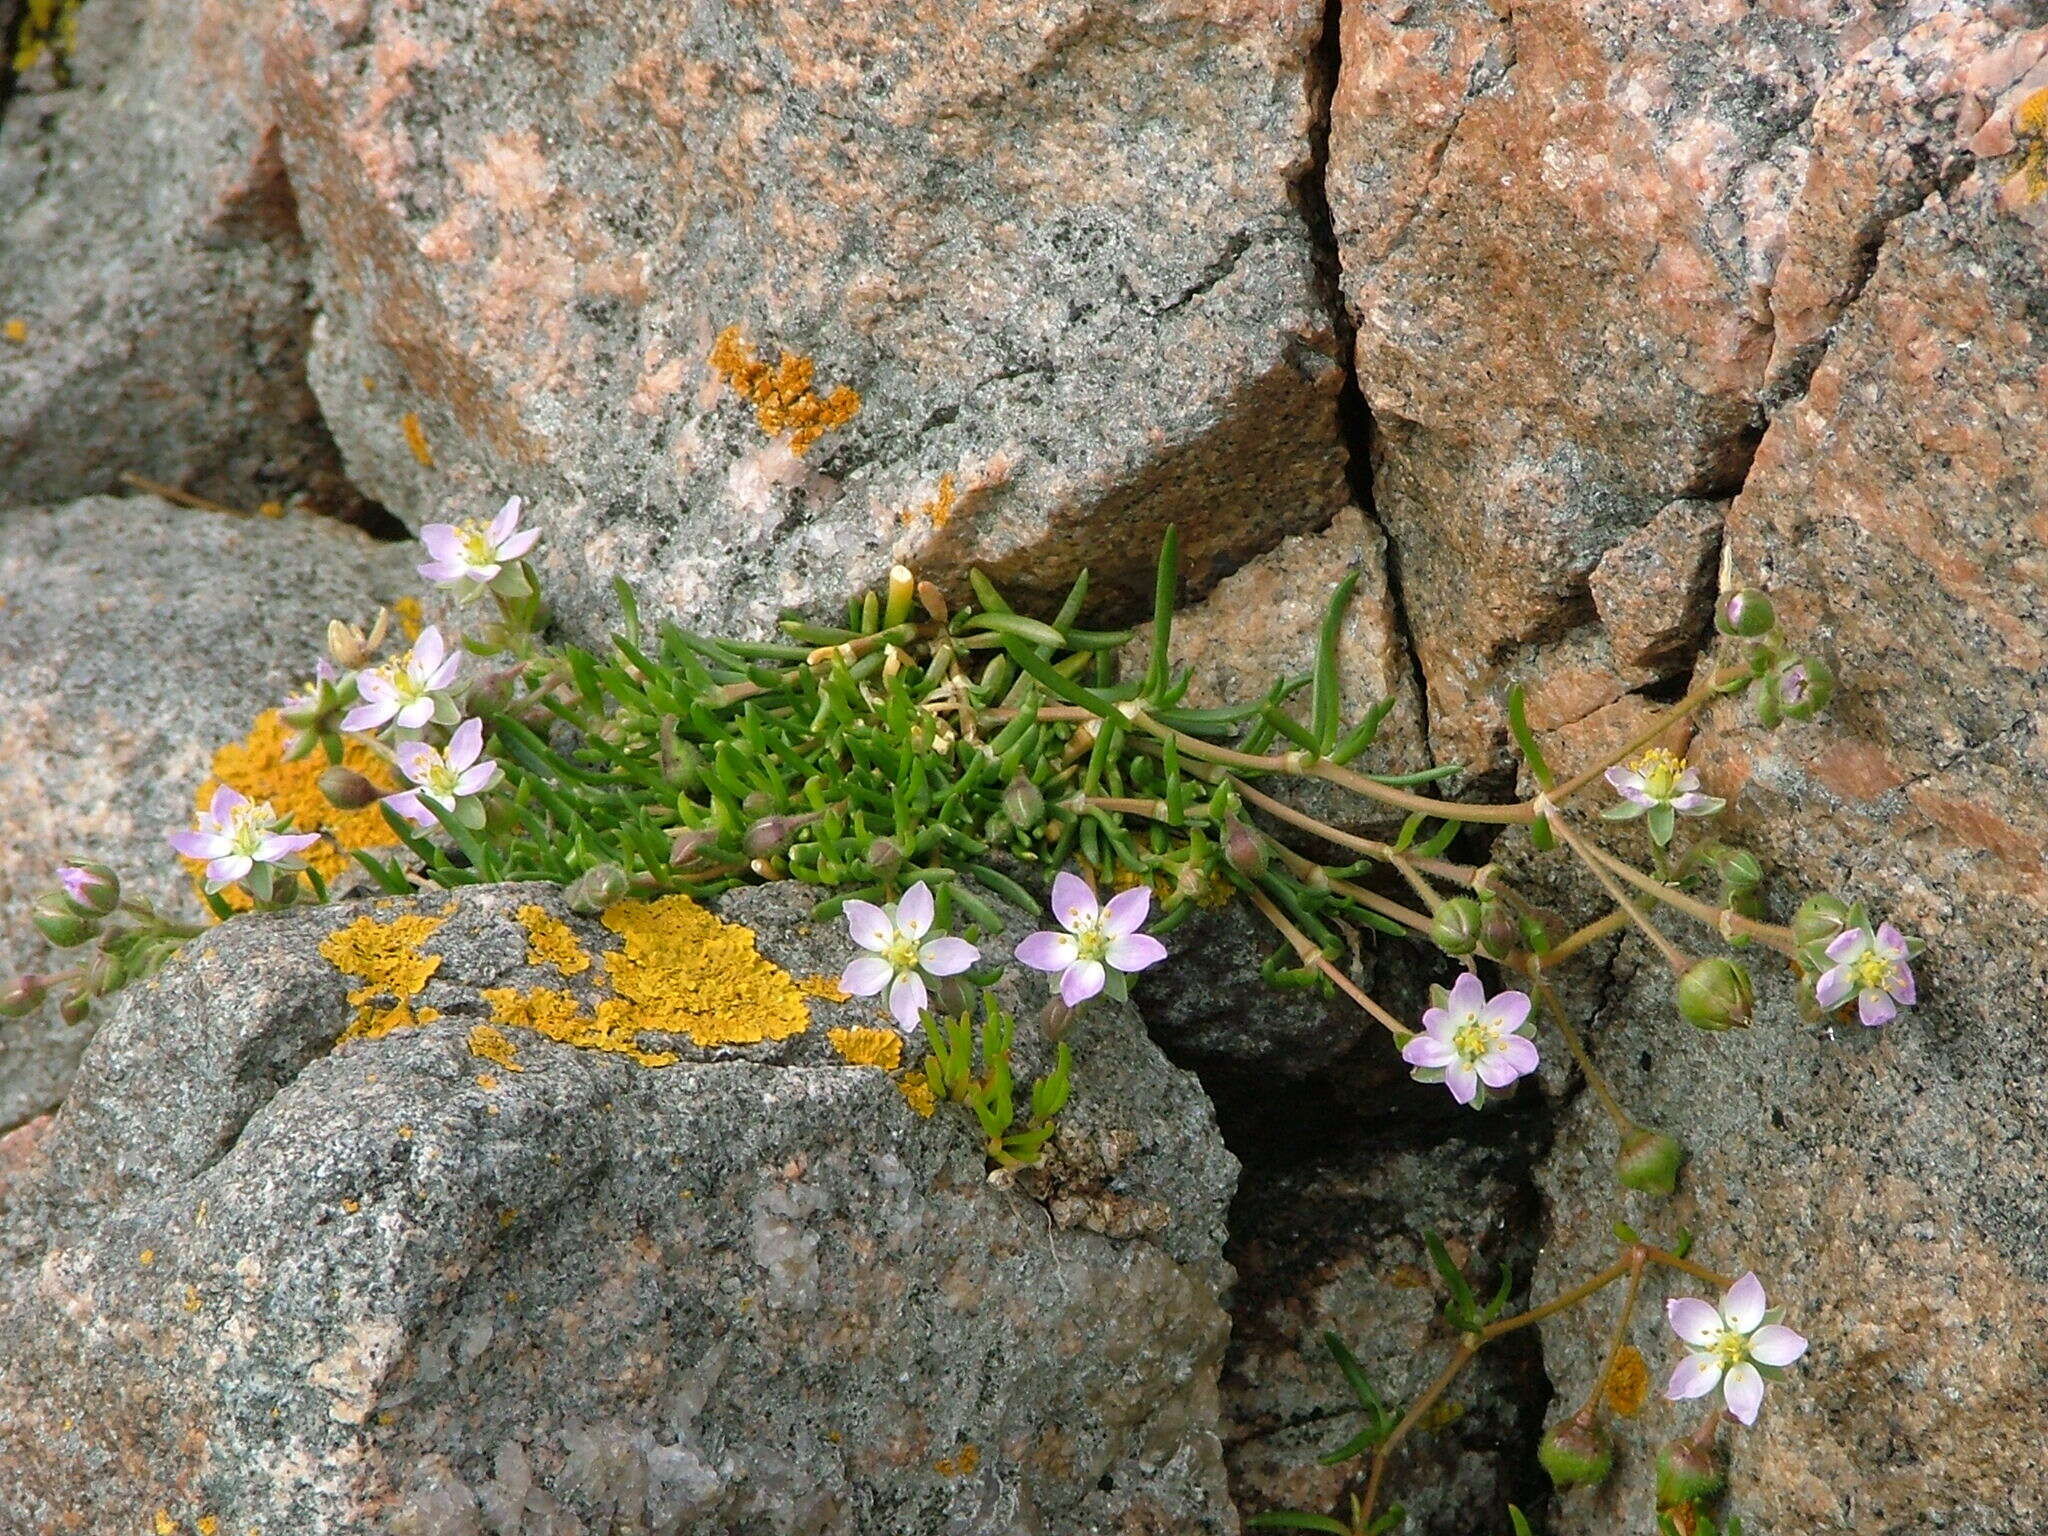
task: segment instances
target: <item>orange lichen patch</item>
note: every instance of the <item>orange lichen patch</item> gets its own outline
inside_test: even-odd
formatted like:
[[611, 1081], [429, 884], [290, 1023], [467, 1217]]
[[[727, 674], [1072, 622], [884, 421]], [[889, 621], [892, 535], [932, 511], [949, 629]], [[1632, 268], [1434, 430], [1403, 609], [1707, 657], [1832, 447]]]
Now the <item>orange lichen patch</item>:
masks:
[[160, 1508], [155, 1512], [153, 1525], [156, 1536], [176, 1536], [180, 1529], [179, 1524], [171, 1518], [167, 1510]]
[[903, 1036], [894, 1030], [870, 1028], [835, 1028], [828, 1031], [827, 1038], [844, 1060], [853, 1065], [875, 1067], [894, 1072], [901, 1064], [903, 1051]]
[[219, 1518], [210, 1514], [200, 1517], [195, 1523], [195, 1528], [199, 1536], [216, 1536], [220, 1528]]
[[416, 641], [424, 626], [424, 614], [421, 602], [417, 597], [408, 595], [396, 599], [391, 605], [391, 610], [408, 642]]
[[857, 415], [861, 407], [860, 394], [843, 384], [821, 399], [812, 389], [815, 367], [811, 359], [786, 351], [772, 368], [750, 349], [737, 326], [729, 327], [716, 338], [709, 359], [711, 366], [742, 398], [753, 404], [761, 431], [772, 437], [788, 433], [792, 451], [800, 456], [826, 432], [844, 425]]
[[1605, 1400], [1609, 1409], [1621, 1417], [1633, 1417], [1641, 1411], [1647, 1401], [1649, 1382], [1648, 1366], [1641, 1352], [1632, 1345], [1626, 1345], [1618, 1353], [1604, 1387]]
[[572, 993], [540, 987], [523, 993], [513, 988], [484, 989], [482, 996], [492, 1009], [493, 1023], [529, 1029], [559, 1043], [578, 1048], [623, 1055], [648, 1069], [670, 1066], [679, 1058], [674, 1052], [646, 1050], [636, 1042], [640, 1028], [629, 1017], [609, 1011], [616, 1000], [608, 1000], [595, 1016], [585, 1013]]
[[274, 520], [283, 518], [286, 514], [285, 504], [279, 501], [271, 500], [260, 503], [257, 509], [259, 515]]
[[955, 475], [949, 472], [942, 475], [935, 494], [923, 502], [904, 511], [901, 519], [906, 523], [913, 523], [921, 519], [929, 520], [936, 528], [944, 528], [953, 515], [957, 501], [957, 483]]
[[515, 1046], [505, 1035], [489, 1025], [476, 1025], [471, 1028], [468, 1038], [468, 1046], [472, 1055], [495, 1064], [511, 1072], [522, 1072], [526, 1069], [517, 1060]]
[[11, 317], [0, 326], [0, 333], [7, 341], [18, 344], [26, 343], [29, 328], [24, 320], [18, 317]]
[[538, 905], [528, 904], [517, 909], [515, 916], [528, 935], [527, 962], [531, 965], [549, 965], [564, 976], [571, 976], [590, 969], [591, 958], [574, 933], [566, 924]]
[[29, 0], [19, 20], [12, 67], [14, 73], [25, 73], [39, 63], [46, 50], [60, 67], [75, 48], [80, 0]]
[[934, 1470], [942, 1476], [970, 1476], [977, 1470], [980, 1458], [979, 1448], [970, 1443], [961, 1447], [955, 1456], [942, 1459], [934, 1464]]
[[929, 1118], [935, 1113], [936, 1099], [927, 1081], [921, 1077], [908, 1077], [896, 1080], [896, 1085], [911, 1108], [922, 1117]]
[[760, 955], [751, 929], [722, 921], [686, 896], [674, 895], [647, 902], [621, 901], [604, 912], [601, 923], [624, 940], [623, 948], [603, 956], [614, 997], [599, 1004], [599, 1020], [615, 1019], [613, 1027], [686, 1034], [700, 1047], [784, 1039], [804, 1031], [810, 1023], [803, 996], [789, 974]]
[[320, 954], [344, 973], [365, 983], [347, 996], [357, 1012], [341, 1040], [380, 1038], [398, 1028], [439, 1018], [438, 1009], [414, 1009], [413, 1002], [440, 966], [442, 956], [422, 953], [420, 947], [443, 923], [440, 918], [414, 914], [379, 922], [374, 916], [363, 917], [329, 935], [320, 946]]
[[408, 411], [401, 418], [401, 427], [408, 447], [421, 467], [434, 468], [434, 459], [417, 413]]
[[840, 987], [838, 978], [823, 974], [815, 974], [795, 979], [797, 988], [803, 995], [835, 1003], [849, 1002], [851, 996]]
[[[289, 815], [293, 830], [326, 832], [328, 838], [306, 850], [301, 857], [331, 883], [349, 869], [353, 850], [377, 850], [397, 846], [389, 827], [377, 805], [350, 812], [333, 806], [319, 790], [318, 781], [328, 762], [319, 750], [295, 762], [285, 758], [295, 734], [275, 709], [258, 715], [246, 740], [221, 746], [214, 755], [211, 775], [195, 792], [195, 807], [204, 811], [221, 783], [259, 802], [268, 802], [282, 816]], [[387, 764], [366, 746], [352, 740], [345, 745], [343, 764], [388, 793], [398, 787]], [[249, 899], [236, 889], [223, 894], [233, 907], [246, 908]], [[196, 885], [203, 877], [203, 863], [184, 859]]]
[[2015, 134], [2025, 146], [2025, 156], [2019, 168], [2007, 182], [2007, 187], [2023, 201], [2032, 202], [2048, 192], [2048, 87], [2027, 96], [2011, 114]]

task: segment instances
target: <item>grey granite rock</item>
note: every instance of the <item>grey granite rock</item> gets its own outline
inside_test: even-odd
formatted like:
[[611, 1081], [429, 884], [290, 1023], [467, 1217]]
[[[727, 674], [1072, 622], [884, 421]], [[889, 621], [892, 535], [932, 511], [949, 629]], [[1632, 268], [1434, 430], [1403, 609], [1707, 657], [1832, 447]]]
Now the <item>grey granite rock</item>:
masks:
[[[91, 498], [62, 507], [0, 511], [0, 972], [55, 968], [51, 952], [27, 923], [28, 906], [50, 884], [58, 860], [76, 851], [115, 867], [138, 893], [197, 912], [189, 882], [163, 842], [168, 831], [187, 824], [217, 748], [249, 736], [253, 719], [310, 674], [332, 616], [360, 622], [417, 585], [410, 546], [379, 544], [353, 528], [309, 516], [241, 520], [145, 499]], [[0, 1127], [11, 1127], [60, 1099], [91, 1027], [64, 1027], [48, 1006], [38, 1017], [0, 1023]]]
[[783, 7], [537, 0], [480, 14], [463, 0], [338, 5], [294, 0], [274, 58], [287, 157], [314, 252], [320, 306], [312, 379], [356, 481], [412, 523], [523, 491], [552, 535], [541, 558], [566, 618], [588, 630], [611, 610], [611, 578], [631, 578], [647, 605], [711, 626], [768, 624], [785, 604], [833, 605], [901, 559], [947, 582], [978, 561], [1029, 600], [1093, 568], [1098, 597], [1127, 602], [1142, 591], [1160, 531], [1177, 522], [1196, 587], [1289, 532], [1323, 525], [1345, 499], [1335, 335], [1294, 184], [1311, 169], [1310, 73], [1325, 6], [1314, 0], [1189, 7], [1178, 0], [1009, 0], [987, 8], [809, 0]]
[[[157, 1508], [181, 1528], [427, 1536], [657, 1532], [1235, 1532], [1217, 1441], [1222, 1217], [1236, 1174], [1193, 1079], [1165, 1065], [1123, 1009], [1091, 1010], [1073, 1031], [1078, 1090], [1049, 1173], [1011, 1186], [990, 1177], [964, 1109], [919, 1117], [882, 1070], [841, 1060], [824, 1030], [875, 1023], [870, 1005], [801, 998], [789, 979], [837, 968], [846, 948], [838, 926], [807, 923], [810, 893], [784, 886], [734, 892], [721, 905], [787, 973], [770, 971], [733, 927], [643, 950], [638, 992], [605, 959], [615, 934], [566, 919], [595, 966], [536, 964], [521, 907], [567, 917], [553, 889], [528, 885], [353, 904], [236, 921], [192, 946], [101, 1029], [76, 1090], [20, 1173], [0, 1175], [0, 1526], [121, 1530]], [[665, 1001], [695, 999], [737, 1037], [795, 1009], [795, 1035], [706, 1047], [682, 1033], [638, 1038], [679, 1058], [660, 1068], [502, 1024], [499, 1050], [473, 1032], [499, 1008], [481, 989], [559, 989], [593, 1007], [613, 987], [638, 1000], [632, 1029], [676, 1022]], [[399, 936], [352, 980], [322, 955], [323, 941], [346, 930]], [[407, 1002], [419, 1022], [340, 1041], [361, 977], [373, 1015]], [[1036, 977], [1004, 984], [1020, 1007], [1043, 997]], [[419, 955], [439, 958], [417, 985], [395, 979]]]

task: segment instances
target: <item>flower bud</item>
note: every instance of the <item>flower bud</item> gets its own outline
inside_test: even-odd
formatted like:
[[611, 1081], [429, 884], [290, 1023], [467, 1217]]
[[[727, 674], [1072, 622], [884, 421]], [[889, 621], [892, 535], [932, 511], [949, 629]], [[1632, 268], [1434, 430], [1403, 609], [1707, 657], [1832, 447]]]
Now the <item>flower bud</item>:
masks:
[[84, 1022], [91, 1012], [91, 997], [83, 991], [74, 991], [66, 996], [59, 1004], [59, 1017], [66, 1025], [75, 1025]]
[[1833, 671], [1824, 661], [1814, 657], [1799, 657], [1787, 663], [1775, 675], [1770, 687], [1785, 718], [1804, 721], [1814, 718], [1830, 701], [1836, 685]]
[[564, 901], [571, 911], [585, 915], [593, 915], [603, 912], [625, 896], [628, 882], [624, 870], [616, 864], [604, 863], [593, 867], [564, 889]]
[[1712, 1446], [1703, 1446], [1689, 1439], [1679, 1439], [1668, 1443], [1661, 1449], [1657, 1460], [1656, 1499], [1658, 1506], [1665, 1509], [1681, 1507], [1716, 1495], [1723, 1488], [1724, 1476], [1718, 1456]]
[[749, 858], [766, 859], [781, 851], [791, 839], [795, 829], [792, 818], [776, 816], [764, 816], [749, 825], [742, 836], [742, 849]]
[[1606, 1479], [1612, 1468], [1612, 1447], [1605, 1430], [1589, 1418], [1574, 1417], [1563, 1421], [1545, 1435], [1539, 1444], [1538, 1459], [1559, 1491], [1580, 1485], [1597, 1485]]
[[377, 802], [385, 792], [364, 775], [341, 764], [332, 764], [319, 775], [317, 782], [320, 791], [331, 805], [344, 810], [359, 810]]
[[1077, 1017], [1077, 1011], [1068, 1005], [1055, 993], [1046, 1004], [1040, 1015], [1041, 1032], [1048, 1043], [1055, 1043], [1065, 1036]]
[[93, 996], [104, 997], [118, 991], [127, 979], [125, 967], [114, 955], [102, 950], [94, 953], [84, 966], [81, 987]]
[[60, 948], [71, 948], [90, 942], [99, 935], [100, 927], [98, 918], [88, 913], [80, 913], [61, 892], [49, 892], [38, 898], [32, 909], [32, 923], [50, 943]]
[[1744, 588], [1722, 596], [1716, 607], [1716, 626], [1723, 634], [1747, 638], [1756, 638], [1768, 634], [1775, 622], [1774, 608], [1766, 594], [1756, 588]]
[[1753, 1006], [1753, 984], [1747, 970], [1730, 959], [1715, 957], [1697, 962], [1677, 984], [1677, 1005], [1682, 1016], [1699, 1029], [1717, 1032], [1748, 1024]]
[[869, 844], [865, 854], [865, 861], [876, 874], [886, 876], [892, 873], [902, 865], [906, 857], [904, 850], [893, 838], [877, 837]]
[[81, 916], [96, 917], [109, 915], [118, 907], [121, 895], [120, 881], [112, 869], [98, 863], [74, 859], [60, 867], [57, 873], [63, 893], [71, 908]]
[[1514, 913], [1507, 909], [1505, 903], [1494, 901], [1483, 904], [1484, 917], [1479, 932], [1478, 949], [1490, 959], [1503, 959], [1520, 947], [1523, 936], [1521, 926]]
[[1795, 941], [1802, 947], [1829, 943], [1848, 926], [1849, 906], [1837, 898], [1827, 894], [1807, 898], [1794, 913], [1791, 926]]
[[1224, 856], [1232, 869], [1249, 878], [1256, 878], [1265, 872], [1268, 862], [1268, 854], [1264, 840], [1247, 825], [1233, 817], [1225, 821]]
[[1626, 1136], [1614, 1165], [1616, 1179], [1625, 1188], [1662, 1197], [1673, 1195], [1677, 1175], [1685, 1157], [1684, 1149], [1676, 1139], [1656, 1131], [1638, 1128]]
[[963, 1016], [971, 1012], [974, 1004], [974, 989], [963, 975], [953, 975], [939, 979], [934, 990], [939, 1013], [946, 1016]]
[[1461, 958], [1470, 955], [1479, 947], [1486, 914], [1477, 900], [1469, 897], [1458, 897], [1444, 902], [1436, 911], [1431, 925], [1430, 936], [1433, 942], [1448, 955]]
[[45, 978], [32, 974], [18, 978], [0, 991], [0, 1018], [17, 1019], [28, 1016], [41, 1006], [48, 993], [48, 983]]
[[678, 866], [688, 866], [705, 858], [719, 841], [719, 835], [715, 828], [683, 829], [671, 834], [671, 862]]
[[330, 621], [327, 632], [328, 651], [336, 665], [347, 670], [358, 670], [370, 664], [388, 636], [390, 619], [388, 611], [380, 609], [377, 619], [367, 635], [359, 628], [338, 619]]
[[1006, 789], [1002, 798], [1002, 810], [1014, 827], [1027, 831], [1034, 830], [1042, 823], [1045, 813], [1045, 801], [1039, 788], [1020, 772]]
[[1754, 854], [1746, 850], [1722, 847], [1713, 856], [1714, 865], [1725, 887], [1732, 893], [1749, 891], [1761, 884], [1763, 877], [1761, 866]]

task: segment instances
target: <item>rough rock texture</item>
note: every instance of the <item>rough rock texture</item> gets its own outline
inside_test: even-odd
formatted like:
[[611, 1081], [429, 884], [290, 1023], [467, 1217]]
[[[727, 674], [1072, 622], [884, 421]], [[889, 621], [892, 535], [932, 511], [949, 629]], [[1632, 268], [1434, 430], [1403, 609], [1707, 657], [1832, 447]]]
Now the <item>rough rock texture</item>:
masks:
[[[253, 718], [309, 675], [330, 617], [362, 622], [416, 584], [410, 546], [380, 545], [354, 529], [310, 516], [241, 520], [174, 507], [151, 498], [92, 498], [59, 508], [0, 512], [0, 972], [54, 968], [51, 951], [27, 924], [27, 909], [65, 855], [79, 851], [114, 866], [142, 894], [197, 911], [188, 881], [163, 843], [166, 832], [189, 823], [195, 794], [218, 747], [247, 737]], [[58, 1101], [91, 1028], [62, 1026], [51, 1008], [28, 1020], [0, 1022], [0, 1127], [10, 1127]]]
[[[1439, 1318], [1440, 1299], [1421, 1234], [1435, 1228], [1476, 1283], [1493, 1283], [1502, 1263], [1513, 1265], [1524, 1292], [1534, 1251], [1534, 1201], [1523, 1166], [1529, 1147], [1519, 1142], [1492, 1148], [1451, 1142], [1420, 1146], [1353, 1141], [1316, 1147], [1314, 1159], [1248, 1171], [1234, 1209], [1230, 1256], [1239, 1273], [1232, 1341], [1224, 1372], [1226, 1453], [1239, 1506], [1246, 1515], [1275, 1507], [1337, 1513], [1343, 1492], [1358, 1489], [1364, 1461], [1324, 1468], [1316, 1458], [1347, 1441], [1363, 1423], [1322, 1339], [1333, 1330], [1352, 1348], [1386, 1402], [1411, 1402], [1450, 1358], [1456, 1343]], [[1530, 1451], [1546, 1388], [1534, 1341], [1523, 1339], [1482, 1357], [1460, 1376], [1435, 1427], [1410, 1437], [1389, 1467], [1389, 1497], [1407, 1507], [1412, 1536], [1466, 1536], [1500, 1527], [1506, 1502], [1531, 1505], [1543, 1484]]]
[[1887, 227], [1983, 154], [2012, 149], [2015, 130], [1998, 114], [2035, 86], [2042, 38], [2023, 29], [2025, 6], [1928, 1], [1733, 7], [1710, 0], [1628, 0], [1592, 8], [1562, 0], [1354, 0], [1342, 8], [1342, 70], [1333, 111], [1329, 191], [1357, 333], [1357, 373], [1376, 420], [1374, 501], [1395, 545], [1439, 759], [1493, 767], [1505, 740], [1498, 691], [1506, 669], [1588, 617], [1587, 576], [1605, 552], [1675, 498], [1718, 498], [1738, 488], [1769, 411], [1801, 391], [1830, 327], [1859, 290]]
[[305, 255], [262, 79], [262, 52], [276, 0], [95, 0], [75, 11], [76, 42], [69, 52], [45, 45], [0, 101], [0, 435], [0, 504], [45, 504], [112, 489], [124, 469], [247, 508], [304, 494], [330, 509], [356, 506], [304, 375], [309, 321]]
[[[1235, 1532], [1216, 1434], [1222, 1220], [1236, 1170], [1191, 1079], [1164, 1064], [1123, 1010], [1094, 1010], [1074, 1030], [1078, 1087], [1044, 1205], [992, 1181], [961, 1109], [919, 1118], [882, 1070], [841, 1060], [824, 1028], [873, 1024], [872, 1007], [804, 999], [792, 983], [844, 959], [839, 928], [811, 928], [804, 891], [757, 887], [722, 903], [786, 972], [755, 961], [745, 929], [663, 940], [622, 973], [607, 957], [613, 934], [566, 915], [550, 887], [499, 887], [237, 921], [192, 948], [102, 1030], [74, 1094], [0, 1198], [8, 1302], [0, 1328], [0, 1523], [17, 1532], [128, 1528], [157, 1508], [177, 1527], [336, 1533], [869, 1532]], [[614, 984], [649, 1028], [696, 1009], [689, 1033], [640, 1035], [680, 1058], [661, 1069], [505, 1026], [477, 1034], [503, 1002], [566, 990], [587, 1007]], [[353, 985], [321, 952], [355, 955], [372, 1032], [340, 1042]], [[798, 1029], [756, 1044], [695, 1045], [706, 1040]]]
[[[1787, 1385], [1772, 1388], [1758, 1429], [1736, 1437], [1731, 1506], [1758, 1530], [2035, 1532], [2048, 1520], [2033, 1448], [2047, 1431], [2048, 1367], [2022, 1341], [2048, 1327], [2038, 1129], [2044, 1118], [2040, 1001], [2048, 992], [2048, 826], [2042, 701], [2048, 682], [2048, 525], [2041, 519], [2048, 448], [2048, 336], [2038, 207], [2007, 165], [1990, 165], [1898, 223], [1801, 399], [1778, 414], [1727, 522], [1734, 571], [1771, 589], [1794, 640], [1837, 657], [1842, 689], [1824, 719], [1765, 735], [1733, 707], [1709, 715], [1693, 748], [1712, 789], [1733, 798], [1730, 834], [1768, 856], [1783, 912], [1808, 888], [1860, 897], [1930, 946], [1917, 968], [1922, 1006], [1881, 1031], [1801, 1024], [1779, 980], [1750, 1032], [1702, 1040], [1671, 1019], [1656, 969], [1629, 955], [1592, 1034], [1625, 1099], [1689, 1143], [1696, 1162], [1669, 1217], [1702, 1231], [1705, 1262], [1758, 1271], [1813, 1345]], [[1546, 1175], [1555, 1219], [1538, 1292], [1559, 1287], [1604, 1247], [1604, 1136], [1591, 1104], [1573, 1107]], [[1645, 1532], [1647, 1469], [1632, 1463], [1608, 1499], [1565, 1503], [1562, 1532]], [[1567, 1400], [1592, 1368], [1591, 1327], [1546, 1327], [1546, 1358]], [[1659, 1370], [1673, 1361], [1667, 1343], [1646, 1323], [1644, 1343]]]
[[1196, 584], [1288, 533], [1325, 524], [1345, 500], [1334, 333], [1293, 184], [1311, 167], [1309, 77], [1321, 1], [1001, 0], [965, 7], [827, 0], [763, 7], [542, 0], [478, 12], [469, 3], [294, 0], [273, 61], [286, 153], [316, 255], [320, 305], [312, 378], [356, 481], [411, 522], [523, 490], [552, 534], [544, 559], [567, 617], [587, 627], [609, 608], [611, 577], [635, 580], [647, 602], [707, 624], [763, 624], [789, 602], [833, 602], [901, 558], [944, 578], [976, 559], [1026, 593], [1056, 590], [1087, 563], [1109, 599], [1137, 593], [1164, 525], [1178, 522]]

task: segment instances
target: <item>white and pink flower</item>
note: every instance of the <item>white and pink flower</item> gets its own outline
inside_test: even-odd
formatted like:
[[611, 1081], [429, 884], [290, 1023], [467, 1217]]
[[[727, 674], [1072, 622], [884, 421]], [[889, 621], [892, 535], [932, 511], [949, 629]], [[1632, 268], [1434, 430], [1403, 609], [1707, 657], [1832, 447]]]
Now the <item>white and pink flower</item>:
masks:
[[361, 702], [342, 719], [342, 729], [353, 732], [372, 731], [389, 726], [415, 732], [433, 721], [452, 726], [460, 716], [446, 691], [455, 683], [460, 667], [460, 654], [450, 654], [437, 626], [423, 628], [409, 653], [357, 675], [357, 685]]
[[278, 870], [296, 870], [304, 866], [296, 856], [321, 840], [318, 833], [292, 834], [268, 802], [253, 802], [227, 785], [219, 786], [206, 810], [199, 814], [196, 828], [171, 834], [169, 840], [174, 850], [185, 857], [205, 861], [206, 890], [213, 893], [249, 877], [258, 865]]
[[512, 596], [524, 595], [530, 587], [513, 565], [530, 550], [540, 535], [537, 529], [520, 529], [523, 499], [513, 495], [487, 524], [481, 519], [427, 525], [421, 529], [421, 541], [433, 559], [418, 566], [419, 573], [437, 584], [455, 590], [460, 601], [467, 601], [493, 586]]
[[1071, 1009], [1111, 988], [1113, 996], [1123, 996], [1123, 978], [1164, 960], [1168, 954], [1162, 942], [1140, 931], [1149, 915], [1150, 888], [1137, 885], [1114, 896], [1104, 907], [1092, 888], [1077, 876], [1063, 871], [1054, 881], [1050, 910], [1065, 932], [1041, 931], [1031, 934], [1016, 947], [1015, 958], [1026, 967], [1060, 975], [1059, 991], [1062, 1002]]
[[980, 958], [978, 948], [962, 939], [944, 934], [927, 938], [934, 918], [934, 898], [927, 885], [921, 881], [911, 886], [897, 903], [882, 907], [862, 900], [848, 900], [844, 910], [852, 938], [866, 953], [849, 962], [838, 983], [842, 990], [854, 996], [874, 996], [886, 992], [888, 1009], [900, 1028], [907, 1032], [917, 1028], [930, 999], [925, 977], [942, 978], [964, 972]]
[[401, 742], [395, 750], [396, 763], [414, 787], [386, 797], [384, 802], [417, 826], [432, 827], [438, 821], [425, 802], [430, 801], [446, 814], [472, 830], [484, 825], [484, 808], [476, 800], [497, 781], [501, 771], [494, 760], [480, 758], [484, 731], [480, 720], [466, 719], [454, 731], [445, 753], [419, 741]]
[[1424, 1031], [1407, 1042], [1401, 1053], [1417, 1081], [1444, 1083], [1459, 1104], [1483, 1108], [1488, 1090], [1500, 1092], [1539, 1067], [1539, 1052], [1532, 1038], [1531, 1000], [1524, 992], [1508, 990], [1489, 998], [1479, 977], [1467, 972], [1423, 1016]]
[[1622, 799], [1602, 813], [1609, 820], [1628, 820], [1646, 816], [1653, 839], [1661, 845], [1671, 841], [1677, 815], [1707, 816], [1724, 809], [1726, 801], [1702, 792], [1698, 771], [1688, 766], [1684, 758], [1663, 747], [1651, 747], [1626, 764], [1608, 768], [1604, 778]]
[[1826, 957], [1835, 963], [1817, 978], [1815, 996], [1820, 1008], [1833, 1010], [1856, 998], [1860, 1022], [1868, 1028], [1890, 1023], [1900, 1007], [1914, 1006], [1917, 996], [1915, 978], [1908, 962], [1912, 946], [1894, 925], [1884, 922], [1873, 931], [1865, 926], [1846, 929], [1826, 946]]
[[1779, 1323], [1779, 1311], [1767, 1309], [1767, 1296], [1754, 1273], [1745, 1273], [1723, 1296], [1718, 1307], [1698, 1298], [1676, 1298], [1666, 1303], [1670, 1327], [1690, 1351], [1672, 1373], [1665, 1395], [1673, 1402], [1699, 1398], [1721, 1387], [1728, 1412], [1745, 1425], [1753, 1424], [1762, 1402], [1766, 1371], [1773, 1374], [1798, 1360], [1808, 1348], [1806, 1338]]

